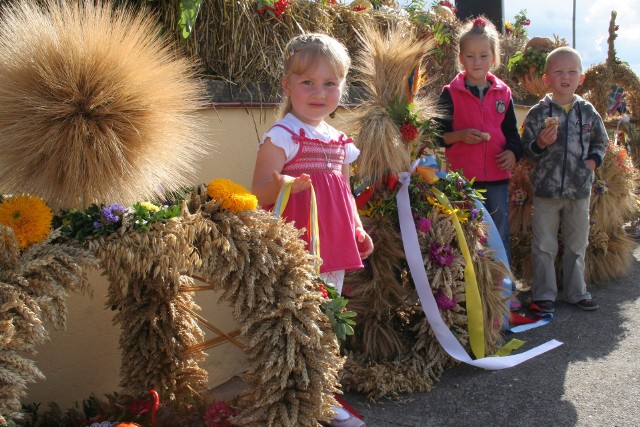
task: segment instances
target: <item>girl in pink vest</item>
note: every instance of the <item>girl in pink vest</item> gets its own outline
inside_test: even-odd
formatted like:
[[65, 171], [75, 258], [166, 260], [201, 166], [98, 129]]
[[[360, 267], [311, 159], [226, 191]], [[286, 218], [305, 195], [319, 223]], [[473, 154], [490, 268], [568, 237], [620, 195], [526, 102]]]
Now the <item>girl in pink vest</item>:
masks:
[[[522, 154], [522, 146], [517, 124], [510, 88], [489, 71], [499, 66], [500, 52], [499, 35], [494, 25], [482, 16], [464, 24], [458, 35], [458, 60], [462, 71], [443, 89], [438, 102], [439, 111], [446, 116], [440, 120], [442, 135], [441, 140], [451, 170], [460, 170], [467, 180], [475, 179], [473, 188], [485, 190], [485, 205], [495, 224], [505, 248], [508, 263], [510, 263], [509, 223], [508, 218], [509, 201], [508, 188], [511, 171]], [[510, 308], [517, 310], [520, 306], [519, 301], [514, 297]]]
[[[345, 88], [350, 59], [345, 47], [335, 39], [323, 34], [307, 34], [296, 37], [290, 41], [285, 50], [284, 76], [281, 81], [285, 96], [284, 115], [265, 135], [259, 147], [253, 179], [252, 190], [261, 205], [267, 208], [273, 205], [282, 186], [292, 180], [292, 192], [283, 215], [298, 228], [305, 228], [304, 240], [309, 241], [309, 225], [310, 187], [313, 182], [318, 208], [321, 265], [320, 276], [341, 292], [345, 271], [363, 268], [362, 260], [373, 252], [373, 242], [362, 226], [349, 183], [350, 164], [360, 154], [351, 139], [325, 122], [325, 117], [336, 110]], [[364, 422], [343, 408], [334, 408], [336, 415], [329, 425], [335, 427], [363, 427]]]

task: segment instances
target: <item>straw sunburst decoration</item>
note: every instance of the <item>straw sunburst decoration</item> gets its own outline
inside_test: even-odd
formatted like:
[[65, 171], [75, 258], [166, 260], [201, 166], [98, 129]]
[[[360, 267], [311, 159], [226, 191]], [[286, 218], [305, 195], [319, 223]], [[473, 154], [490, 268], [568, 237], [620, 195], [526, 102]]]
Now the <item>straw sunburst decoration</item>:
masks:
[[115, 9], [108, 3], [85, 1], [78, 2], [49, 0], [43, 6], [25, 0], [3, 8], [0, 23], [0, 186], [0, 192], [40, 194], [53, 208], [85, 207], [95, 202], [107, 201], [127, 204], [153, 196], [161, 185], [166, 191], [189, 185], [193, 162], [205, 152], [206, 145], [193, 112], [201, 106], [204, 92], [203, 85], [196, 79], [193, 63], [181, 57], [166, 36], [161, 35], [156, 21], [143, 11], [135, 13], [121, 8]]

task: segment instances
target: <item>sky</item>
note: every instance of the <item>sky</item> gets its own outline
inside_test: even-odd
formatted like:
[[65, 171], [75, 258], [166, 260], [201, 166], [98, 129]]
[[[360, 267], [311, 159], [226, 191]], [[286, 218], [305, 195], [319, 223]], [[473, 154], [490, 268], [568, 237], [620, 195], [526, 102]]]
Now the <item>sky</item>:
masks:
[[[617, 11], [616, 23], [619, 27], [618, 36], [615, 41], [615, 48], [619, 59], [629, 64], [636, 74], [640, 76], [640, 0], [629, 0], [614, 2], [606, 0], [575, 0], [576, 6], [576, 33], [575, 48], [581, 53], [584, 68], [604, 62], [607, 56], [607, 49], [608, 28], [612, 9]], [[513, 22], [516, 14], [521, 10], [526, 10], [531, 23], [527, 28], [529, 37], [546, 37], [553, 38], [554, 34], [566, 39], [570, 46], [572, 45], [572, 32], [573, 0], [503, 0], [505, 20]]]

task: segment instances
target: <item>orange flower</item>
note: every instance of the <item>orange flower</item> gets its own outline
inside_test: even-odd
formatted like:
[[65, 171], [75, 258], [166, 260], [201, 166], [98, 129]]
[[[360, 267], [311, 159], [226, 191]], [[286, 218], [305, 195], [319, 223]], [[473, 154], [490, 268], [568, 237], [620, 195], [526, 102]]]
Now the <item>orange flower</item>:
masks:
[[53, 215], [52, 211], [40, 197], [25, 194], [7, 198], [0, 203], [0, 223], [1, 223], [13, 229], [21, 249], [25, 249], [32, 244], [37, 243], [45, 239], [50, 232]]
[[215, 199], [221, 202], [221, 208], [234, 213], [245, 210], [253, 210], [257, 208], [258, 201], [256, 196], [251, 193], [243, 186], [227, 179], [217, 179], [209, 182], [207, 189], [207, 194], [213, 199]]

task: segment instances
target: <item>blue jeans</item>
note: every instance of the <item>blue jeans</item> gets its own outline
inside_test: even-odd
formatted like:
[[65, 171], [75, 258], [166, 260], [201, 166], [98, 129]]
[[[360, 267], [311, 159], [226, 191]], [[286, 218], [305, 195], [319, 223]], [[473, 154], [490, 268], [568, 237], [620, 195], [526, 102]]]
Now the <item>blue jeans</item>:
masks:
[[485, 199], [484, 204], [487, 210], [491, 215], [504, 246], [510, 267], [511, 260], [510, 237], [509, 214], [509, 201], [508, 182], [501, 181], [496, 183], [486, 182], [474, 183], [474, 188], [487, 190], [483, 193]]

